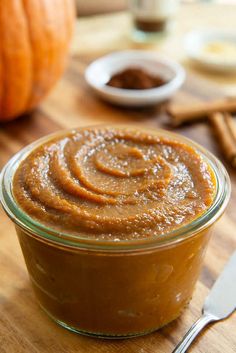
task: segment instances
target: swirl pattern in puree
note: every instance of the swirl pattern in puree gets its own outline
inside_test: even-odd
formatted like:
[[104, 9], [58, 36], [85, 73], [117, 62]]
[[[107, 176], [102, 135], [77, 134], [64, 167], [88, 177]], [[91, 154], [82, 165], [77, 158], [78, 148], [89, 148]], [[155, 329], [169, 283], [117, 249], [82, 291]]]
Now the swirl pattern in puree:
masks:
[[159, 236], [190, 222], [199, 216], [212, 204], [215, 192], [215, 181], [213, 171], [196, 150], [184, 143], [145, 130], [128, 127], [107, 127], [101, 126], [78, 129], [48, 140], [33, 150], [21, 163], [14, 176], [13, 187], [14, 197], [21, 208], [30, 216], [45, 225], [61, 232], [69, 232], [80, 237], [109, 240], [128, 240]]

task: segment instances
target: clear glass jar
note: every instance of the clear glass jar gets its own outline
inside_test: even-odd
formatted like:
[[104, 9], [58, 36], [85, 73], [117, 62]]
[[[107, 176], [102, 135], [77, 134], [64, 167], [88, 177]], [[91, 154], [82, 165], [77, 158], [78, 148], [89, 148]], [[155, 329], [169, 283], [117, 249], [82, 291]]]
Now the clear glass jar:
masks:
[[179, 6], [179, 0], [130, 0], [129, 3], [134, 27], [133, 36], [135, 40], [143, 42], [144, 41], [151, 41], [155, 40], [170, 30], [175, 16]]
[[58, 323], [68, 329], [79, 333], [103, 337], [124, 337], [140, 335], [156, 330], [178, 317], [189, 302], [201, 269], [207, 245], [214, 225], [224, 211], [230, 197], [230, 181], [227, 173], [220, 161], [203, 148], [182, 136], [165, 131], [161, 131], [162, 136], [174, 138], [194, 147], [210, 165], [215, 175], [216, 181], [216, 195], [213, 203], [207, 211], [189, 224], [184, 226], [161, 237], [151, 237], [147, 239], [116, 242], [87, 239], [83, 239], [69, 234], [59, 233], [37, 222], [24, 213], [15, 202], [12, 191], [12, 182], [14, 174], [20, 163], [33, 149], [52, 138], [62, 133], [57, 133], [42, 139], [28, 146], [14, 156], [2, 170], [0, 181], [0, 198], [4, 209], [15, 224], [18, 236], [30, 277], [38, 302], [47, 314]]

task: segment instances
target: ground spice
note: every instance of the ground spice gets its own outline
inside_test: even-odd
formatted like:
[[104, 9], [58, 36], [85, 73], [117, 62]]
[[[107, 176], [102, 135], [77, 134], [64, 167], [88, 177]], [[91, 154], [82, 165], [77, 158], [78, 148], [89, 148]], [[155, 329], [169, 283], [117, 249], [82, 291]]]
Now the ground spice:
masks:
[[161, 76], [153, 75], [149, 73], [145, 70], [141, 68], [131, 67], [129, 67], [124, 70], [117, 73], [113, 75], [107, 83], [108, 86], [125, 89], [137, 89], [135, 90], [149, 89], [159, 87], [165, 84], [166, 82]]
[[145, 32], [150, 32], [152, 33], [164, 31], [166, 29], [168, 20], [164, 19], [151, 20], [147, 19], [147, 20], [137, 18], [137, 19], [134, 20], [134, 23], [137, 29], [142, 31]]

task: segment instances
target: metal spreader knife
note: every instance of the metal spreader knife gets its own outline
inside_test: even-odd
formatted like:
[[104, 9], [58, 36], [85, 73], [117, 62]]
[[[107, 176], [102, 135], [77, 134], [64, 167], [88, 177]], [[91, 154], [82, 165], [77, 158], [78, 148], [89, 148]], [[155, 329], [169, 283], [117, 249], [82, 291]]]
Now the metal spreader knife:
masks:
[[208, 296], [205, 301], [202, 312], [202, 317], [191, 327], [182, 340], [177, 346], [172, 353], [184, 353], [201, 330], [209, 323], [227, 318], [236, 308], [236, 253], [235, 251], [226, 265], [223, 271], [218, 278], [212, 288]]

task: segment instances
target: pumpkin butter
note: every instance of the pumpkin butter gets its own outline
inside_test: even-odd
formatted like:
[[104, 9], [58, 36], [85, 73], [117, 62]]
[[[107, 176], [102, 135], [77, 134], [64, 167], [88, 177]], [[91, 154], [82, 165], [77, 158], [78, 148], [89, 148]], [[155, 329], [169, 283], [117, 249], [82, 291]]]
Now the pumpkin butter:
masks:
[[80, 237], [111, 240], [130, 240], [144, 238], [152, 236], [163, 236], [168, 232], [190, 222], [204, 212], [212, 203], [215, 192], [215, 181], [210, 167], [194, 149], [184, 143], [146, 132], [133, 129], [96, 127], [73, 131], [45, 143], [32, 151], [19, 167], [14, 178], [14, 195], [19, 205], [26, 213], [47, 226], [56, 229], [60, 232], [72, 232]]
[[[217, 219], [223, 211], [227, 198], [227, 191], [219, 200], [220, 188], [226, 190], [223, 166], [217, 167], [217, 160], [183, 137], [160, 130], [150, 130], [126, 126], [95, 126], [59, 133], [37, 142], [15, 157], [15, 171], [12, 177], [12, 197], [16, 206], [15, 217], [16, 229], [36, 296], [42, 308], [56, 321], [63, 326], [77, 332], [105, 337], [116, 336], [122, 337], [143, 334], [159, 328], [178, 317], [190, 300], [200, 271], [212, 227], [211, 218]], [[217, 178], [221, 178], [221, 183], [216, 182]]]

